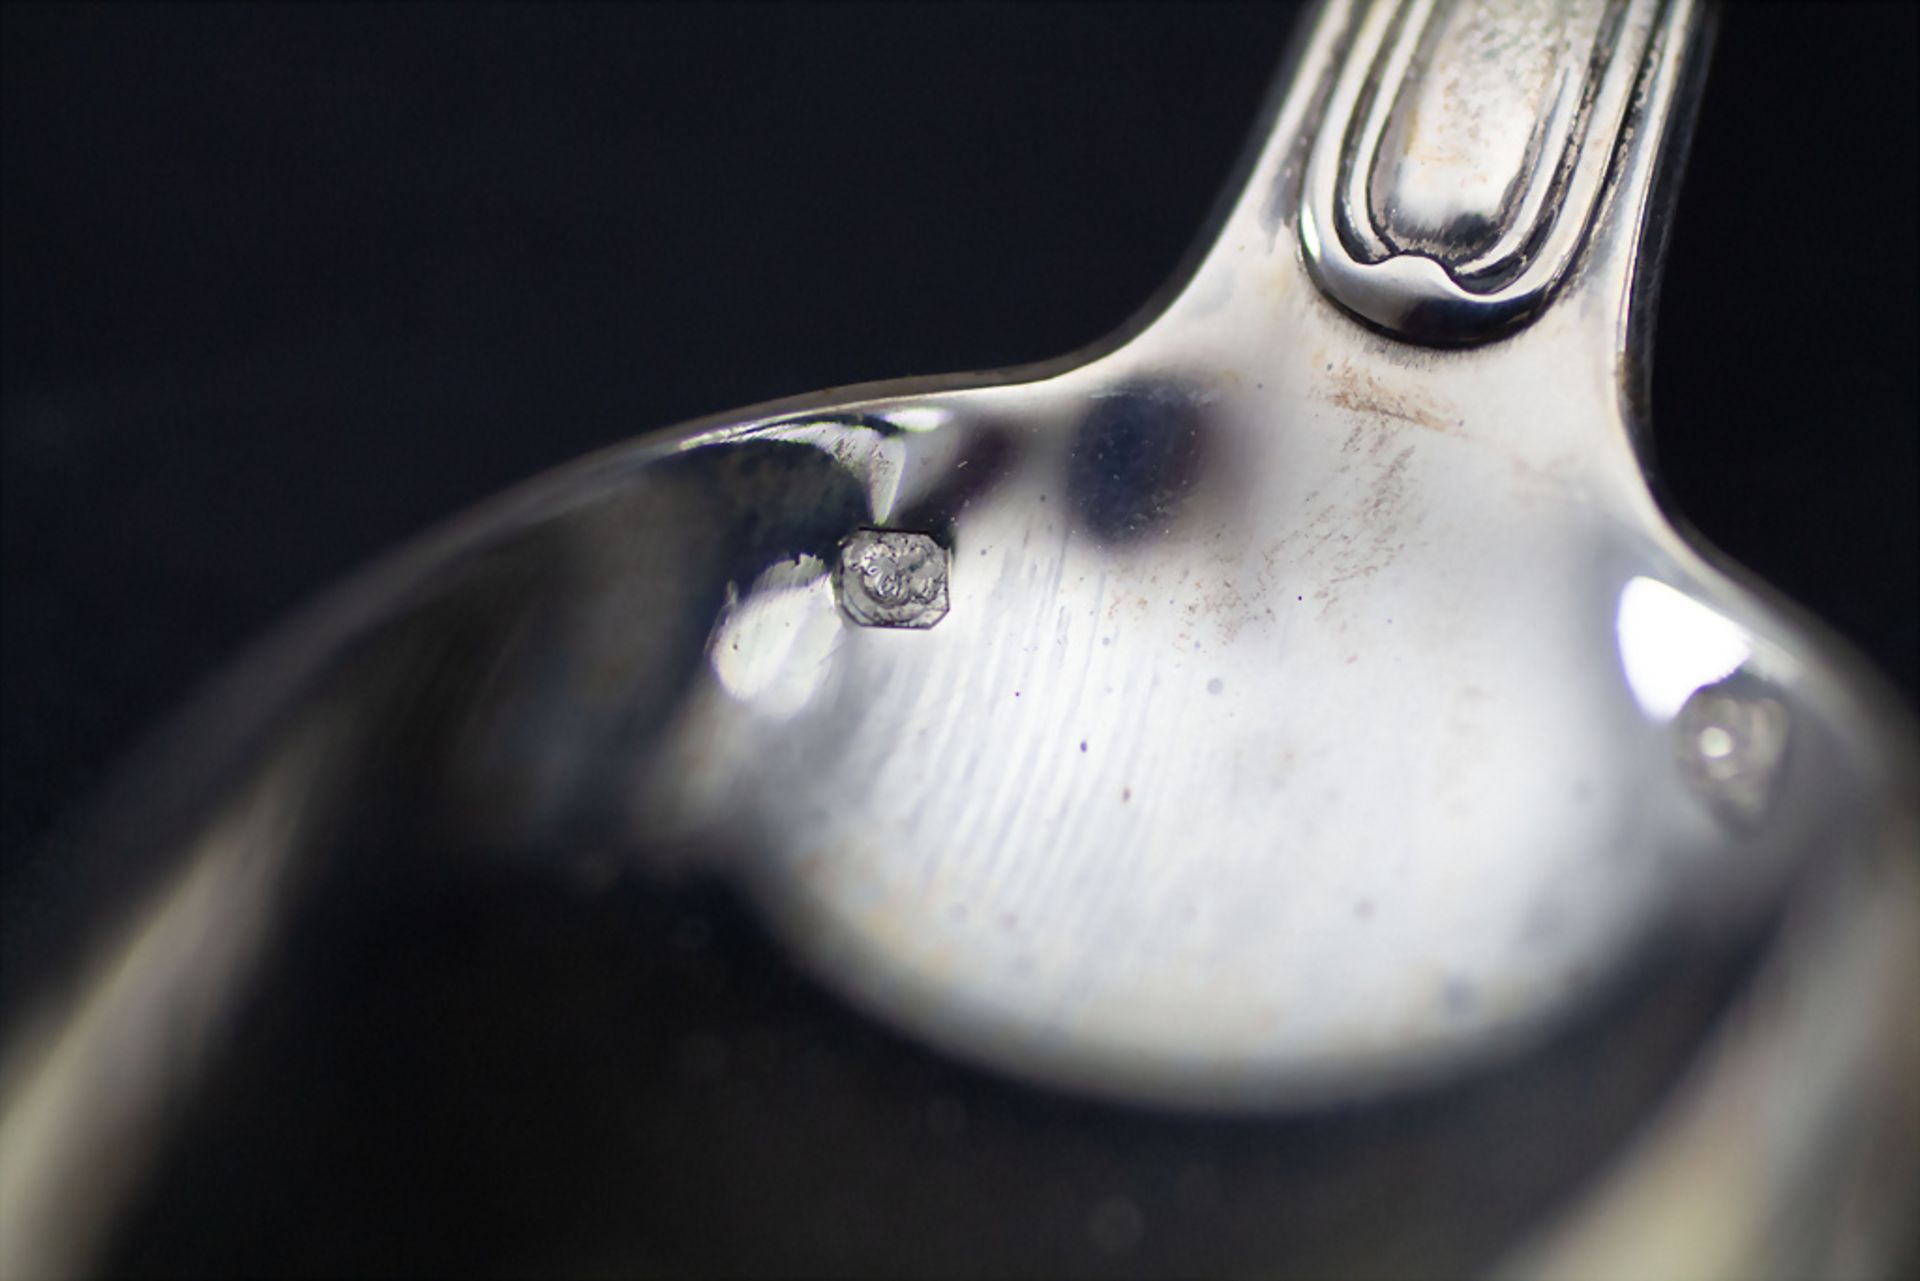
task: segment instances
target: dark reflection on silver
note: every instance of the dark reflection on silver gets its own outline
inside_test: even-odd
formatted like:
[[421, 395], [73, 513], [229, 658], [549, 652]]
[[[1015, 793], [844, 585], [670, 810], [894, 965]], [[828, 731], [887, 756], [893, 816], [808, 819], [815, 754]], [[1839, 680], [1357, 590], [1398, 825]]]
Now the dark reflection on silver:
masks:
[[[1489, 73], [1485, 56], [1451, 61], [1453, 18], [1514, 35], [1549, 84], [1566, 50], [1539, 44], [1540, 17], [1621, 41], [1633, 89], [1544, 192], [1533, 169], [1476, 206], [1552, 228], [1515, 252], [1564, 256], [1506, 338], [1439, 350], [1382, 337], [1321, 291], [1312, 162], [1351, 138], [1329, 94], [1365, 79], [1396, 6], [1328, 5], [1207, 255], [1153, 320], [1084, 356], [1006, 375], [879, 386], [747, 410], [614, 450], [533, 482], [405, 550], [321, 603], [229, 677], [102, 819], [94, 845], [125, 897], [88, 905], [58, 985], [11, 1020], [0, 1092], [0, 1273], [49, 1276], [167, 1254], [172, 1188], [208, 1179], [259, 1205], [345, 1198], [357, 1228], [293, 1241], [237, 1209], [211, 1249], [238, 1272], [292, 1259], [312, 1270], [1071, 1271], [1673, 1275], [1892, 1270], [1914, 1172], [1920, 943], [1912, 729], [1841, 649], [1683, 540], [1651, 497], [1633, 441], [1654, 165], [1689, 101], [1698, 12], [1686, 3], [1447, 9], [1407, 62], [1436, 85]], [[1505, 233], [1430, 205], [1431, 183], [1379, 155], [1353, 173], [1393, 185], [1387, 220], [1493, 254]], [[1484, 101], [1486, 139], [1554, 139], [1564, 94]], [[465, 1190], [461, 1228], [424, 1220], [392, 1145]], [[1380, 139], [1425, 147], [1416, 119], [1386, 103]]]

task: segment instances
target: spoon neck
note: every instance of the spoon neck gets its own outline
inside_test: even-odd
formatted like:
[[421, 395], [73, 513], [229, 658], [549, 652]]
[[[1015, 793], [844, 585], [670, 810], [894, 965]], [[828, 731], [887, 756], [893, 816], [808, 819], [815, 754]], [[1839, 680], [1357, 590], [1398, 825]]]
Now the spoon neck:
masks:
[[1520, 0], [1475, 5], [1438, 0], [1330, 0], [1304, 26], [1239, 185], [1195, 269], [1130, 346], [1170, 353], [1199, 352], [1222, 341], [1246, 356], [1314, 343], [1330, 344], [1346, 357], [1402, 368], [1471, 363], [1485, 377], [1535, 379], [1539, 370], [1601, 361], [1629, 417], [1643, 410], [1654, 276], [1707, 48], [1705, 14], [1696, 0], [1577, 0], [1553, 6]]

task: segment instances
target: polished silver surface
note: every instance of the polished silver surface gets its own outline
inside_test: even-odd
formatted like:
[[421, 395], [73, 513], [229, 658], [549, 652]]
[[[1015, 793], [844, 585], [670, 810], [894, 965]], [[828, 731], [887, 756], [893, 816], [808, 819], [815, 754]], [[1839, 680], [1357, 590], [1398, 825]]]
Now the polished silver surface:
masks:
[[1593, 220], [1616, 149], [1633, 131], [1632, 101], [1643, 83], [1657, 86], [1659, 47], [1677, 44], [1689, 9], [1652, 0], [1537, 0], [1500, 4], [1407, 2], [1370, 6], [1356, 28], [1341, 75], [1334, 81], [1308, 167], [1299, 216], [1301, 243], [1316, 280], [1343, 306], [1405, 339], [1446, 345], [1491, 339], [1534, 314], [1570, 268]]
[[[917, 1047], [1059, 1095], [1195, 1118], [1300, 1116], [1445, 1089], [1525, 1059], [1633, 994], [1677, 990], [1702, 956], [1740, 975], [1728, 1002], [1688, 1007], [1700, 1039], [1644, 1103], [1623, 1149], [1567, 1177], [1578, 1193], [1505, 1235], [1505, 1266], [1535, 1275], [1698, 1275], [1890, 1268], [1914, 1171], [1920, 918], [1912, 727], [1833, 641], [1677, 534], [1643, 475], [1644, 346], [1665, 154], [1697, 82], [1701, 16], [1694, 5], [1328, 5], [1315, 19], [1244, 183], [1204, 256], [1151, 318], [1088, 355], [1010, 374], [863, 388], [731, 414], [611, 451], [536, 481], [420, 542], [331, 597], [234, 675], [183, 750], [170, 830], [143, 897], [114, 916], [87, 968], [10, 1034], [0, 1105], [0, 1273], [83, 1270], [291, 917], [368, 815], [469, 854], [590, 882], [614, 869], [666, 887], [709, 876], [743, 893], [779, 947], [825, 989]], [[1139, 1235], [1138, 1208], [1103, 1200], [1098, 1235]], [[1555, 1078], [1563, 1111], [1587, 1106], [1576, 1077]], [[1280, 1255], [1243, 1261], [1264, 1271], [1317, 1266]]]

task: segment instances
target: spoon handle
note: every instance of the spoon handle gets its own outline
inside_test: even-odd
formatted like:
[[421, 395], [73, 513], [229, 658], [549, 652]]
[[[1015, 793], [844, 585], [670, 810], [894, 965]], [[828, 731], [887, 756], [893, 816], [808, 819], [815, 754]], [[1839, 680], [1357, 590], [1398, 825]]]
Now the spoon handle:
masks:
[[1682, 166], [1688, 119], [1702, 81], [1711, 23], [1697, 0], [1512, 0], [1478, 5], [1432, 0], [1335, 0], [1324, 7], [1306, 40], [1265, 148], [1203, 271], [1227, 272], [1255, 233], [1279, 256], [1299, 258], [1319, 291], [1361, 324], [1405, 342], [1430, 347], [1466, 347], [1513, 335], [1575, 295], [1598, 295], [1616, 352], [1625, 348], [1646, 311], [1671, 198]]

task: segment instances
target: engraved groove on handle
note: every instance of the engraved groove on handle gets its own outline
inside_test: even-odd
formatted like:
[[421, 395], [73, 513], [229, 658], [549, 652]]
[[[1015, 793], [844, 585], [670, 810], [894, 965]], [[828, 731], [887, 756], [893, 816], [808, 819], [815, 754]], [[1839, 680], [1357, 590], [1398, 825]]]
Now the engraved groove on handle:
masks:
[[1300, 203], [1299, 232], [1309, 268], [1320, 287], [1346, 310], [1398, 336], [1432, 345], [1460, 345], [1495, 338], [1535, 316], [1571, 268], [1602, 199], [1615, 152], [1631, 134], [1636, 93], [1660, 29], [1676, 30], [1688, 0], [1379, 0], [1359, 16], [1312, 146]]

